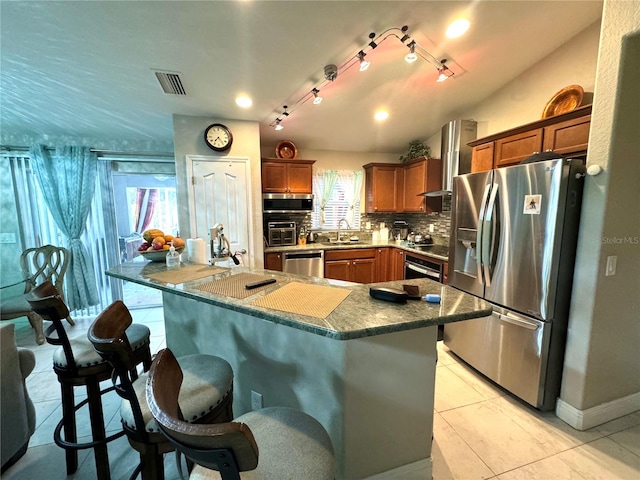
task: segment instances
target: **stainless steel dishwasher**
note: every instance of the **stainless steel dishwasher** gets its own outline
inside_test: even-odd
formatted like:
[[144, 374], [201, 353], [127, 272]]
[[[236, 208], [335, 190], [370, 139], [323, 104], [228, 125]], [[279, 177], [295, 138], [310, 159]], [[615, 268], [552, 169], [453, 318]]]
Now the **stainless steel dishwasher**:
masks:
[[321, 278], [324, 278], [324, 250], [304, 250], [306, 251], [292, 252], [285, 252], [283, 258], [283, 272], [288, 273], [299, 274]]

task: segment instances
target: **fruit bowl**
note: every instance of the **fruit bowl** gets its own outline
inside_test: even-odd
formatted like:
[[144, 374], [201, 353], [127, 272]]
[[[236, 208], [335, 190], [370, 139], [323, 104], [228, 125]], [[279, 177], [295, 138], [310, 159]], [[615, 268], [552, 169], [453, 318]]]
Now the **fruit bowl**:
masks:
[[[154, 262], [166, 262], [166, 256], [169, 250], [153, 250], [151, 251], [140, 251], [139, 253], [147, 260]], [[184, 251], [185, 247], [180, 247], [175, 249], [176, 252], [180, 254]]]

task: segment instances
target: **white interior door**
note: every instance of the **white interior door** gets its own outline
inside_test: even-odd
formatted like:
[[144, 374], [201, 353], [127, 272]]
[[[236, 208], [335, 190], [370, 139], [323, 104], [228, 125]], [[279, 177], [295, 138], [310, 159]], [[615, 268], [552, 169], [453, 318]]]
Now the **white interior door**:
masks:
[[187, 164], [188, 174], [191, 178], [189, 185], [189, 204], [191, 215], [191, 228], [192, 236], [202, 238], [209, 242], [209, 229], [218, 223], [222, 223], [224, 227], [224, 234], [230, 244], [232, 253], [244, 249], [248, 250], [250, 234], [249, 215], [250, 201], [248, 163], [248, 159], [236, 159], [209, 157], [187, 156]]

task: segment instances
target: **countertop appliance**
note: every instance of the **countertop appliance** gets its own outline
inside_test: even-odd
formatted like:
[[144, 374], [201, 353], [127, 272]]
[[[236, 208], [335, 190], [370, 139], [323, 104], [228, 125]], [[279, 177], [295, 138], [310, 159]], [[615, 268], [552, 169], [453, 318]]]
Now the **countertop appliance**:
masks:
[[437, 196], [450, 195], [453, 187], [453, 178], [458, 175], [466, 174], [471, 172], [471, 164], [472, 148], [466, 144], [477, 138], [477, 121], [457, 119], [449, 122], [442, 127], [441, 140], [442, 174], [442, 185], [441, 190], [424, 192], [420, 195], [431, 196]]
[[453, 352], [481, 373], [533, 406], [543, 410], [554, 409], [559, 394], [562, 371], [585, 167], [580, 160], [556, 159], [454, 177], [448, 281], [449, 285], [482, 298], [493, 304], [494, 313], [488, 317], [444, 325], [444, 342]]
[[296, 245], [297, 234], [296, 233], [296, 223], [287, 221], [273, 221], [267, 223], [267, 234], [268, 244], [270, 247], [277, 246], [291, 246]]
[[305, 250], [307, 251], [295, 252], [285, 252], [283, 256], [283, 272], [287, 273], [300, 274], [320, 278], [324, 278], [324, 250]]

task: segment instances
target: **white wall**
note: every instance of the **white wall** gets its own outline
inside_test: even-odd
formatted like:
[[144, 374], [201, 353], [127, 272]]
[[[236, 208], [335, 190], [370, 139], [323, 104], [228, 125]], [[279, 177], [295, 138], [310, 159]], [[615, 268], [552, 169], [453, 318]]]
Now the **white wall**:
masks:
[[[186, 155], [193, 155], [241, 157], [248, 158], [250, 163], [250, 186], [252, 193], [252, 205], [248, 206], [248, 217], [251, 223], [249, 246], [249, 263], [251, 267], [261, 268], [263, 264], [261, 185], [260, 148], [259, 126], [257, 122], [253, 122], [209, 117], [198, 117], [179, 115], [173, 117], [178, 213], [181, 236], [185, 238], [191, 237], [186, 165]], [[233, 136], [233, 144], [229, 151], [222, 153], [215, 152], [206, 146], [204, 142], [204, 131], [208, 125], [219, 122], [228, 126]]]

